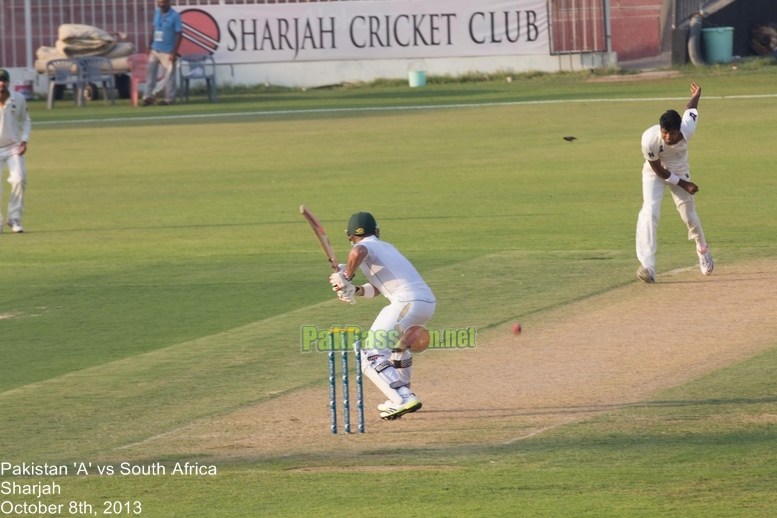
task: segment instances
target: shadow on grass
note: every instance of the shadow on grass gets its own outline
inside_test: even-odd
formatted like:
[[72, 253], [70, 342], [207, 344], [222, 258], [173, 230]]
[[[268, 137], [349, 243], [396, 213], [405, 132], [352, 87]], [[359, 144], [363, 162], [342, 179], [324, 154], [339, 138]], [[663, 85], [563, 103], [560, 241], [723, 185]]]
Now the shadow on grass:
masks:
[[[617, 432], [592, 436], [566, 435], [553, 435], [537, 436], [510, 444], [490, 445], [456, 445], [417, 447], [408, 446], [399, 450], [395, 448], [381, 448], [355, 452], [351, 451], [274, 455], [262, 457], [223, 460], [219, 461], [219, 467], [237, 466], [260, 463], [265, 469], [294, 470], [301, 467], [348, 466], [356, 467], [393, 465], [402, 466], [419, 466], [426, 470], [432, 465], [465, 467], [472, 463], [479, 463], [486, 459], [521, 462], [522, 457], [529, 454], [531, 461], [567, 462], [573, 458], [578, 466], [581, 461], [599, 464], [609, 462], [610, 457], [635, 457], [636, 465], [654, 466], [656, 462], [662, 463], [687, 449], [691, 453], [701, 447], [717, 449], [717, 455], [727, 456], [726, 448], [734, 448], [738, 452], [749, 450], [755, 456], [757, 452], [769, 447], [775, 442], [775, 433], [762, 430], [734, 430], [720, 433], [709, 432], [703, 433], [693, 432], [657, 433], [645, 434]], [[716, 461], [699, 457], [698, 462], [704, 463]], [[690, 458], [687, 462], [697, 462], [696, 458]], [[740, 462], [747, 461], [743, 455]], [[547, 458], [537, 458], [538, 454]]]
[[690, 400], [682, 400], [648, 401], [635, 404], [624, 405], [628, 408], [674, 407], [708, 406], [717, 405], [739, 405], [737, 406], [762, 404], [777, 403], [777, 397], [765, 397], [763, 398], [744, 398], [722, 399]]
[[477, 89], [473, 90], [457, 89], [456, 90], [450, 89], [445, 90], [432, 87], [428, 87], [424, 89], [414, 89], [406, 91], [378, 91], [354, 93], [352, 90], [347, 99], [380, 100], [399, 100], [403, 101], [424, 100], [442, 98], [466, 98], [476, 96], [499, 94], [504, 94], [504, 91], [496, 90]]
[[757, 399], [747, 398], [692, 400], [649, 401], [645, 402], [620, 404], [555, 406], [527, 409], [522, 409], [517, 407], [507, 408], [440, 410], [424, 410], [423, 415], [447, 414], [454, 415], [463, 413], [477, 415], [479, 419], [513, 417], [537, 416], [546, 415], [571, 415], [594, 414], [622, 409], [661, 408], [670, 408], [704, 406], [720, 406], [735, 405], [740, 407], [748, 405], [759, 405], [773, 403], [777, 403], [777, 397], [766, 397]]
[[[284, 221], [273, 221], [229, 223], [218, 223], [177, 225], [145, 226], [115, 227], [58, 229], [54, 228], [45, 230], [25, 230], [26, 234], [66, 233], [112, 231], [162, 230], [183, 229], [225, 228], [232, 227], [257, 227], [283, 225], [299, 225], [301, 220], [295, 219]], [[559, 215], [555, 213], [538, 213], [534, 214], [508, 214], [440, 216], [397, 217], [383, 218], [384, 221], [425, 220], [435, 219], [458, 220], [463, 221], [477, 219], [536, 217]], [[320, 223], [343, 224], [340, 219], [322, 219]]]

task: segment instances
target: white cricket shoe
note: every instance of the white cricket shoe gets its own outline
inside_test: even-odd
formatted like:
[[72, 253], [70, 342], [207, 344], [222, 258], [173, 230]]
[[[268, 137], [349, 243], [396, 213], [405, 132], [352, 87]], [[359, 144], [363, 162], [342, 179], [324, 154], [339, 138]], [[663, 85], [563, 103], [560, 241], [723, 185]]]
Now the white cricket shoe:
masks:
[[411, 413], [419, 410], [422, 406], [422, 404], [415, 394], [411, 394], [404, 398], [401, 405], [394, 404], [389, 401], [388, 408], [380, 413], [381, 419], [388, 420], [393, 420], [398, 418], [407, 413]]
[[[377, 410], [380, 412], [387, 412], [391, 410], [395, 406], [391, 400], [388, 400], [385, 402], [377, 405]], [[410, 412], [414, 412], [420, 408], [420, 406], [412, 410]]]
[[18, 219], [10, 219], [5, 222], [8, 226], [12, 227], [12, 231], [15, 233], [21, 233], [24, 231]]
[[655, 283], [655, 272], [653, 268], [647, 268], [642, 266], [638, 268], [637, 273], [638, 278], [646, 283]]
[[714, 262], [708, 249], [708, 247], [704, 247], [706, 248], [702, 251], [697, 250], [697, 254], [699, 258], [699, 262], [701, 273], [705, 275], [709, 275], [713, 272], [714, 266]]

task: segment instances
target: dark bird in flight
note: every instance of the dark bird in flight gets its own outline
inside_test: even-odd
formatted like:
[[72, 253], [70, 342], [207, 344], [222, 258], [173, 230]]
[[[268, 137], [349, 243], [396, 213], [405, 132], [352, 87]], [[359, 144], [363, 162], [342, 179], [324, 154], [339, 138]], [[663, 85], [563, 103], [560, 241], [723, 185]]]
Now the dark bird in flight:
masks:
[[572, 136], [566, 136], [562, 138], [569, 142], [576, 140], [576, 137]]

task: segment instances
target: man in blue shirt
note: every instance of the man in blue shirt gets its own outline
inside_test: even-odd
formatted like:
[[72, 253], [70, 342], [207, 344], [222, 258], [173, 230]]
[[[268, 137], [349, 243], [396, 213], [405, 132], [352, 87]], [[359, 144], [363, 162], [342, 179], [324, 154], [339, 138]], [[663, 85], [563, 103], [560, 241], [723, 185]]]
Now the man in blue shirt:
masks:
[[[165, 105], [174, 104], [176, 92], [175, 62], [176, 55], [182, 39], [182, 24], [180, 14], [172, 9], [169, 0], [158, 0], [158, 7], [155, 11], [153, 22], [154, 31], [147, 52], [149, 58], [145, 93], [142, 105], [147, 106], [154, 104]], [[162, 89], [166, 89], [166, 99], [156, 103], [156, 96]], [[165, 71], [164, 77], [157, 84], [158, 68], [161, 63]]]

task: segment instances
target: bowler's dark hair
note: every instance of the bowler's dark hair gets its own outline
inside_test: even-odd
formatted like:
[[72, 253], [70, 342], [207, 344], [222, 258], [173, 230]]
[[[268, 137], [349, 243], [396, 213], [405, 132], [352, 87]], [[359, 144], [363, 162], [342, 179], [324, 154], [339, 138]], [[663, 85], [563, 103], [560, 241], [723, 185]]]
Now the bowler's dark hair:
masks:
[[681, 124], [682, 119], [678, 112], [674, 110], [668, 110], [661, 116], [659, 121], [661, 129], [668, 131], [680, 130]]

